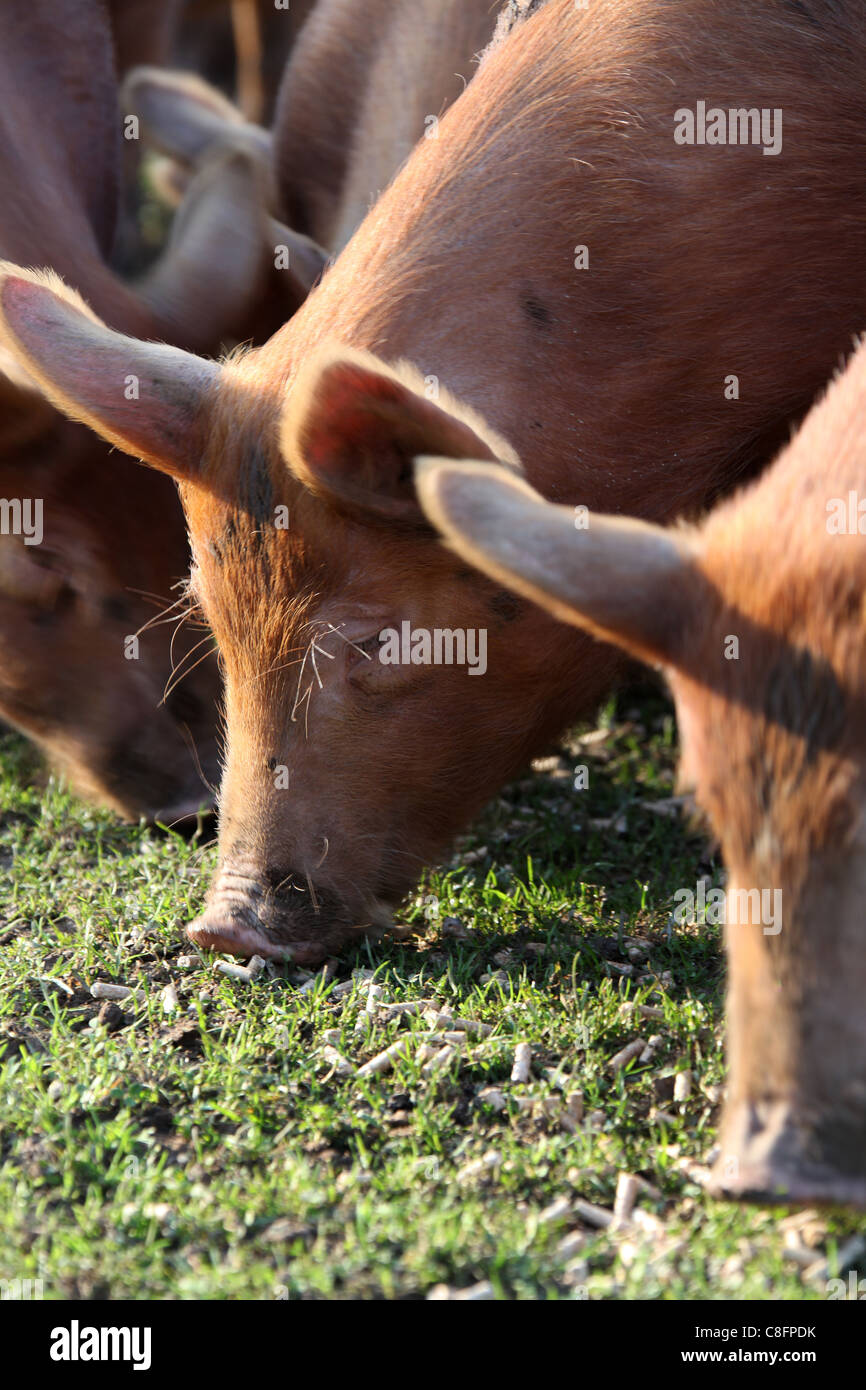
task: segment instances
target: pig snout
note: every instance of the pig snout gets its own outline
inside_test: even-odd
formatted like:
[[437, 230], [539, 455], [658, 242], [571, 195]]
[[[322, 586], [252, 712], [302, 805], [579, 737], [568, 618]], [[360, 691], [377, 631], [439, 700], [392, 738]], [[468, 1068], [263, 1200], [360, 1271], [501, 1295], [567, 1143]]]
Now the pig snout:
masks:
[[317, 965], [358, 938], [370, 922], [363, 922], [335, 893], [312, 885], [306, 877], [261, 870], [258, 866], [235, 863], [221, 867], [212, 886], [204, 912], [186, 928], [190, 939], [202, 948], [247, 957], [256, 954], [266, 959], [290, 961], [302, 965]]
[[834, 1108], [829, 1111], [809, 1108], [794, 1100], [785, 1099], [738, 1103], [726, 1115], [720, 1152], [708, 1185], [714, 1195], [738, 1200], [806, 1204], [846, 1204], [866, 1208], [866, 1099], [861, 1082], [859, 1093], [850, 1097], [851, 1109]]
[[[866, 981], [866, 963], [861, 936], [862, 875], [847, 875], [847, 854], [818, 857], [819, 872], [798, 897], [796, 884], [789, 880], [786, 898], [791, 910], [771, 936], [752, 925], [726, 925], [730, 981], [727, 1000], [729, 1087], [722, 1120], [720, 1150], [709, 1184], [716, 1195], [764, 1202], [866, 1205], [866, 1021], [862, 1005]], [[829, 917], [820, 911], [826, 889], [834, 890], [836, 912]]]

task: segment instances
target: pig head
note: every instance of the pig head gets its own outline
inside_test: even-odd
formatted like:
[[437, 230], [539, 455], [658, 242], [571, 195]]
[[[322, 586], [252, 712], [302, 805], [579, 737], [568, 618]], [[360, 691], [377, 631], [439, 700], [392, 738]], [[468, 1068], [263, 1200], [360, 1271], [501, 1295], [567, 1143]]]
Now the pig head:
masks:
[[[0, 648], [0, 715], [33, 740], [79, 792], [130, 818], [143, 816], [174, 824], [210, 803], [218, 766], [216, 742], [218, 671], [210, 637], [191, 621], [184, 583], [189, 564], [187, 536], [171, 480], [145, 474], [128, 458], [109, 458], [103, 444], [88, 430], [44, 408], [42, 399], [15, 387], [4, 416], [4, 442], [16, 421], [15, 448], [0, 450]], [[20, 507], [31, 522], [28, 535], [12, 529]], [[109, 469], [106, 487], [96, 488], [94, 474]]]
[[[239, 953], [317, 961], [352, 938], [353, 929], [386, 924], [390, 911], [454, 834], [454, 803], [467, 818], [485, 802], [492, 778], [504, 779], [530, 756], [540, 725], [552, 736], [566, 714], [538, 690], [535, 649], [521, 628], [538, 620], [524, 605], [451, 560], [425, 521], [414, 498], [410, 459], [422, 451], [516, 461], [510, 448], [476, 414], [443, 392], [435, 403], [424, 398], [424, 383], [410, 367], [390, 368], [364, 352], [325, 348], [305, 364], [289, 391], [260, 389], [253, 353], [219, 366], [165, 346], [132, 342], [102, 326], [71, 291], [58, 296], [41, 278], [9, 269], [0, 292], [5, 336], [53, 402], [179, 481], [193, 548], [192, 588], [219, 643], [232, 728], [220, 796], [221, 866], [204, 916], [188, 930], [202, 944]], [[385, 663], [379, 659], [382, 631], [441, 627], [444, 613], [450, 627], [484, 634], [486, 675], [474, 679], [467, 664]], [[551, 622], [551, 665], [559, 668], [571, 655]], [[501, 734], [494, 747], [479, 740], [479, 721], [494, 720]], [[121, 385], [131, 371], [141, 382], [140, 400], [130, 405]], [[595, 675], [600, 689], [611, 667], [601, 662]]]

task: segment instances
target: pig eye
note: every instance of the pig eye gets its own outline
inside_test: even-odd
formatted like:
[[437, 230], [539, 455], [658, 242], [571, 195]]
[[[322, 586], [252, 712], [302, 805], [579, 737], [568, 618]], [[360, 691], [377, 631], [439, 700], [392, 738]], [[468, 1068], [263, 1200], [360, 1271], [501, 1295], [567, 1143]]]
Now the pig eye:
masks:
[[347, 663], [346, 670], [349, 681], [360, 690], [370, 695], [383, 696], [396, 696], [423, 678], [429, 668], [396, 661], [386, 656], [386, 645], [382, 637], [384, 628], [371, 635], [351, 642], [347, 650]]
[[346, 651], [346, 667], [349, 673], [365, 676], [371, 670], [378, 665], [377, 656], [381, 644], [378, 634], [374, 634], [369, 637], [349, 642]]

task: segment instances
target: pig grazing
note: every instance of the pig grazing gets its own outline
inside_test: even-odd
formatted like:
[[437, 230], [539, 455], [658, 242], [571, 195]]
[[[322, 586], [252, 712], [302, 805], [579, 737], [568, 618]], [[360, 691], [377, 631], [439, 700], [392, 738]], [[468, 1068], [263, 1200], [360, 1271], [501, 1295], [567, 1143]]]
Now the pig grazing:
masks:
[[[412, 460], [423, 455], [521, 464], [544, 496], [660, 521], [699, 508], [709, 495], [770, 458], [792, 419], [804, 413], [866, 314], [866, 125], [860, 115], [866, 12], [860, 6], [601, 1], [582, 12], [568, 0], [550, 0], [493, 46], [431, 140], [423, 140], [297, 315], [263, 347], [219, 363], [124, 337], [101, 324], [77, 296], [8, 265], [0, 281], [0, 337], [51, 401], [122, 449], [178, 480], [194, 552], [192, 588], [220, 646], [225, 673], [226, 757], [220, 799], [220, 862], [205, 912], [188, 930], [202, 946], [314, 962], [381, 923], [460, 827], [541, 747], [603, 696], [623, 658], [468, 570], [440, 545], [414, 497]], [[675, 113], [710, 94], [723, 106], [784, 108], [784, 151], [769, 158], [758, 148], [677, 145]], [[485, 632], [487, 673], [473, 680], [465, 665], [381, 662], [379, 633]], [[121, 385], [130, 372], [140, 381], [139, 401], [127, 402]]]
[[[175, 819], [212, 800], [208, 782], [217, 778], [216, 730], [219, 683], [208, 633], [190, 626], [171, 637], [188, 606], [173, 587], [188, 573], [188, 543], [172, 481], [145, 473], [126, 458], [115, 456], [94, 435], [46, 406], [25, 366], [0, 354], [0, 717], [30, 737], [79, 789], [126, 815]], [[259, 174], [243, 151], [227, 151], [192, 185], [168, 251], [134, 291], [109, 266], [115, 236], [121, 138], [112, 39], [102, 5], [81, 0], [59, 26], [54, 5], [31, 3], [5, 29], [0, 61], [0, 252], [19, 260], [54, 267], [86, 293], [95, 310], [117, 329], [145, 338], [170, 338], [204, 350], [218, 348], [224, 331], [249, 319], [251, 286], [268, 245], [269, 226], [260, 207]], [[171, 604], [170, 621], [156, 621]]]
[[496, 464], [422, 463], [418, 489], [425, 511], [459, 555], [560, 617], [665, 668], [674, 695], [683, 745], [681, 778], [692, 785], [722, 845], [729, 872], [726, 920], [730, 1081], [714, 1185], [729, 1196], [866, 1204], [866, 939], [862, 909], [866, 884], [866, 349], [864, 344], [771, 470], [756, 484], [718, 507], [700, 527], [667, 530], [632, 520], [591, 515], [586, 529], [575, 530], [573, 508], [552, 505]]

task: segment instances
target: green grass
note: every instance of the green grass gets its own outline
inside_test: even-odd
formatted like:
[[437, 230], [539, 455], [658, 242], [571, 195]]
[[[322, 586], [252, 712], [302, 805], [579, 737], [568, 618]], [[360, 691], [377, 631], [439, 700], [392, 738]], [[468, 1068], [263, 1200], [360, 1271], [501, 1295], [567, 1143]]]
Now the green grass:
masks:
[[[486, 1281], [503, 1298], [802, 1299], [826, 1297], [823, 1280], [786, 1256], [778, 1211], [734, 1207], [707, 1198], [689, 1162], [703, 1163], [715, 1140], [723, 1066], [723, 957], [717, 928], [669, 928], [674, 891], [721, 870], [697, 829], [644, 808], [672, 793], [676, 749], [672, 713], [660, 695], [628, 691], [601, 716], [610, 734], [585, 746], [571, 739], [558, 759], [504, 791], [442, 870], [430, 874], [403, 917], [419, 930], [407, 940], [367, 943], [304, 993], [302, 972], [270, 969], [251, 986], [225, 977], [188, 944], [181, 927], [202, 901], [214, 850], [155, 830], [125, 827], [44, 780], [29, 749], [12, 734], [0, 742], [0, 1279], [41, 1278], [45, 1298], [420, 1298], [440, 1283], [457, 1290]], [[383, 1004], [429, 998], [494, 1029], [432, 1076], [410, 1054], [385, 1075], [339, 1077], [321, 1054], [327, 1029], [352, 1063], [364, 1062], [402, 1034], [428, 1031], [420, 1015], [363, 1026], [367, 982], [351, 972], [374, 971]], [[573, 1209], [545, 1212], [563, 1198], [611, 1207], [620, 1170], [642, 1177], [642, 1224], [617, 1233], [587, 1227]], [[833, 1267], [836, 1251], [863, 1223], [839, 1212], [808, 1221], [801, 1238]], [[131, 985], [138, 996], [105, 1024], [89, 988], [97, 979]], [[662, 1037], [652, 1062], [614, 1074], [609, 1060], [638, 1033]], [[534, 1051], [530, 1083], [510, 1083], [515, 1045], [524, 1040]], [[587, 1118], [566, 1129], [562, 1105], [578, 1089]], [[672, 1101], [673, 1075], [686, 1067], [695, 1075], [690, 1098]], [[635, 1022], [624, 1006], [638, 1001], [663, 1009], [664, 1019]], [[478, 1094], [490, 1086], [503, 1092], [506, 1108], [497, 1111]], [[166, 1016], [161, 991], [175, 983], [180, 1007]], [[589, 767], [589, 790], [573, 790], [573, 767]]]

